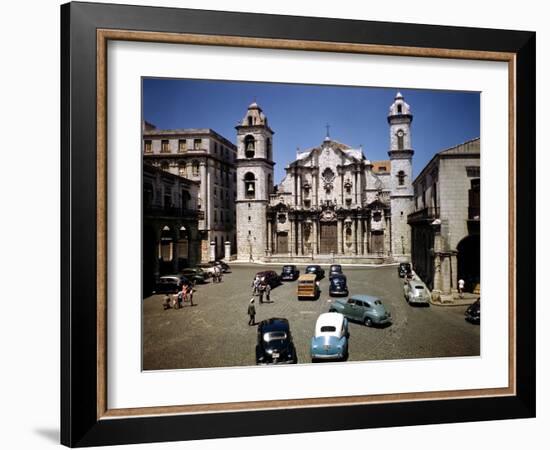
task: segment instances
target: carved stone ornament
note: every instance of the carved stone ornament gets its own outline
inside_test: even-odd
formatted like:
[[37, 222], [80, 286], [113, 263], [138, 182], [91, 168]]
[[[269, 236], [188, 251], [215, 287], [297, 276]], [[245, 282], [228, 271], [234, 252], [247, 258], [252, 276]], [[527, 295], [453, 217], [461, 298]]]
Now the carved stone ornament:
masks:
[[321, 222], [331, 222], [336, 220], [337, 216], [336, 217], [336, 212], [332, 209], [326, 209], [321, 212], [320, 219]]
[[279, 214], [277, 218], [278, 218], [278, 222], [281, 224], [282, 224], [286, 223], [287, 219], [286, 214]]

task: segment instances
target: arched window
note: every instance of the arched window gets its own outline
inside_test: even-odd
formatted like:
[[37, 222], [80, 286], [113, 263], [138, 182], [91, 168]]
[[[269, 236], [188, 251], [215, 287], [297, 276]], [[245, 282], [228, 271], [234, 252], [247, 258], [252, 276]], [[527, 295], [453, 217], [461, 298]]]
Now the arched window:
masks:
[[195, 160], [194, 160], [192, 164], [192, 172], [193, 176], [199, 176], [200, 168], [199, 161]]
[[162, 163], [161, 161], [161, 169], [165, 171], [169, 171], [169, 163], [167, 161], [163, 161]]
[[179, 162], [178, 165], [178, 175], [182, 177], [186, 177], [186, 163], [184, 162]]
[[403, 186], [405, 182], [405, 176], [406, 176], [404, 171], [402, 170], [400, 171], [399, 171], [397, 175], [398, 181], [399, 186]]
[[245, 197], [248, 199], [254, 199], [255, 197], [255, 178], [253, 173], [249, 172], [245, 174], [244, 179], [245, 193]]
[[397, 105], [397, 110], [398, 114], [402, 114], [402, 105], [400, 104]]
[[252, 116], [248, 116], [248, 126], [252, 126], [253, 125], [253, 121]]
[[404, 134], [403, 130], [398, 130], [397, 133], [397, 138], [398, 148], [399, 150], [403, 150], [404, 148]]
[[253, 136], [249, 135], [248, 134], [245, 138], [244, 142], [245, 150], [245, 157], [248, 158], [253, 158], [255, 155], [255, 140]]

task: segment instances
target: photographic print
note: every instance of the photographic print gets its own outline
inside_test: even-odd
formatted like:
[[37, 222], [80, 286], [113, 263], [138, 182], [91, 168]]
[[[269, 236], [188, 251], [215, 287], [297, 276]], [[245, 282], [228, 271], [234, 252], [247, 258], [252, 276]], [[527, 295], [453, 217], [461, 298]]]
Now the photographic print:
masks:
[[155, 370], [475, 356], [480, 356], [480, 92], [332, 86], [184, 79], [142, 78], [143, 227], [142, 258], [143, 290], [143, 370]]

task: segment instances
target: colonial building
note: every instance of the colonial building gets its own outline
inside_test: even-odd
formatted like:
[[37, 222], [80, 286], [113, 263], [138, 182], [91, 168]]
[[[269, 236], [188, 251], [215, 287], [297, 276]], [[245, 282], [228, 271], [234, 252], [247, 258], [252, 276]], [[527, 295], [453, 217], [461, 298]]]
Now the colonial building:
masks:
[[472, 292], [480, 280], [480, 140], [478, 138], [437, 153], [416, 178], [413, 183], [415, 211], [407, 217], [412, 230], [412, 260], [415, 271], [435, 293], [441, 295], [442, 300], [450, 300], [457, 289], [458, 279], [465, 280], [465, 290]]
[[235, 184], [235, 164], [236, 148], [234, 144], [211, 129], [191, 129], [161, 130], [144, 121], [143, 130], [143, 149], [144, 161], [171, 173], [197, 182], [200, 188], [198, 194], [198, 207], [203, 213], [203, 219], [198, 223], [201, 234], [201, 261], [211, 260], [211, 246], [215, 247], [215, 257], [223, 258], [225, 242], [229, 242], [232, 248], [236, 247], [235, 228], [235, 201], [236, 197]]
[[143, 294], [148, 295], [153, 288], [155, 282], [160, 275], [176, 273], [183, 267], [195, 265], [200, 259], [200, 248], [199, 221], [202, 217], [202, 212], [198, 211], [197, 200], [199, 189], [199, 183], [169, 173], [153, 166], [145, 163], [143, 169]]
[[278, 186], [273, 185], [273, 130], [269, 127], [267, 117], [255, 102], [250, 105], [244, 117], [237, 127], [237, 256], [239, 260], [269, 261], [306, 260], [352, 262], [376, 262], [408, 260], [410, 256], [410, 229], [406, 218], [413, 209], [411, 123], [413, 118], [410, 107], [399, 93], [390, 107], [388, 116], [389, 132], [389, 160], [372, 162], [365, 157], [362, 148], [354, 148], [331, 138], [328, 134], [320, 145], [298, 153], [296, 160], [285, 167], [286, 175]]

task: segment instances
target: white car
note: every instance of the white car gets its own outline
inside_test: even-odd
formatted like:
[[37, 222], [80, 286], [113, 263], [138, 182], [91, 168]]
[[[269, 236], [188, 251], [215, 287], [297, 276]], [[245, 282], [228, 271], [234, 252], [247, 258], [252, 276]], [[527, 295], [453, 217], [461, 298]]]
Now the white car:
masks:
[[429, 305], [430, 299], [430, 292], [426, 286], [422, 281], [413, 279], [408, 279], [404, 285], [404, 296], [409, 304], [422, 304]]
[[320, 315], [317, 320], [315, 328], [315, 335], [311, 341], [311, 355], [312, 361], [319, 360], [346, 360], [348, 356], [348, 342], [349, 336], [348, 325], [348, 321], [343, 314], [335, 312], [328, 312]]

